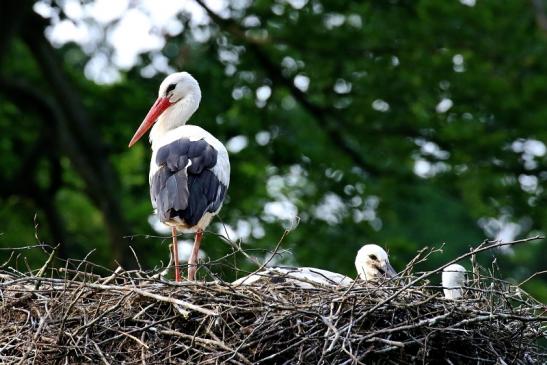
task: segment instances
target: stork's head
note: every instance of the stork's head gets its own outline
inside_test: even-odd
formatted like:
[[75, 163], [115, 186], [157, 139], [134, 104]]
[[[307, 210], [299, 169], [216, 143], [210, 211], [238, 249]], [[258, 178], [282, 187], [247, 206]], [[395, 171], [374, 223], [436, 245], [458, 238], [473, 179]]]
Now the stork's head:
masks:
[[375, 280], [379, 278], [391, 278], [396, 276], [397, 274], [389, 262], [388, 256], [385, 250], [375, 244], [366, 244], [358, 252], [355, 261], [356, 270], [360, 278], [366, 281]]
[[[157, 130], [163, 132], [176, 127], [185, 124], [190, 117], [197, 109], [201, 100], [201, 91], [198, 83], [196, 79], [186, 72], [178, 72], [170, 75], [165, 78], [161, 84], [158, 93], [158, 98], [151, 108], [130, 142], [129, 147], [133, 145], [151, 128], [156, 125], [161, 127]], [[150, 139], [153, 139], [153, 131]]]
[[443, 269], [442, 278], [442, 284], [444, 293], [446, 298], [451, 299], [456, 299], [462, 296], [463, 292], [463, 287], [465, 283], [466, 277], [465, 278], [466, 269], [462, 266], [458, 264], [452, 264]]

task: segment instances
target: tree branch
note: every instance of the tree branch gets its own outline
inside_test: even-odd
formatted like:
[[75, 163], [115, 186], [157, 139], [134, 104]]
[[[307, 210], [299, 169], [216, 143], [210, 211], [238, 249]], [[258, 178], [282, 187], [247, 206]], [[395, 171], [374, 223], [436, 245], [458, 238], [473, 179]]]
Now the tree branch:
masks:
[[28, 16], [24, 26], [22, 36], [39, 65], [60, 110], [64, 117], [59, 119], [64, 124], [59, 126], [59, 131], [66, 135], [63, 141], [67, 148], [67, 155], [73, 162], [86, 184], [88, 193], [95, 204], [102, 212], [109, 236], [110, 244], [115, 259], [127, 267], [132, 267], [134, 264], [130, 250], [123, 237], [131, 233], [131, 228], [123, 216], [118, 196], [120, 189], [116, 173], [109, 160], [101, 141], [101, 136], [91, 121], [74, 85], [72, 85], [62, 67], [62, 62], [57, 56], [56, 52], [44, 35], [46, 23], [36, 13]]
[[317, 123], [326, 133], [331, 140], [332, 144], [352, 160], [354, 164], [361, 168], [372, 176], [380, 176], [382, 172], [380, 168], [367, 161], [357, 146], [344, 135], [339, 121], [332, 115], [333, 111], [329, 108], [325, 108], [315, 104], [310, 101], [305, 93], [299, 89], [293, 84], [292, 80], [284, 76], [280, 67], [272, 61], [264, 48], [264, 42], [257, 42], [245, 35], [245, 32], [240, 25], [229, 19], [224, 19], [214, 12], [201, 0], [195, 0], [206, 12], [209, 16], [220, 28], [246, 44], [247, 49], [251, 51], [269, 75], [273, 82], [282, 85], [287, 88], [293, 97], [313, 118]]
[[[100, 175], [100, 171], [94, 168], [89, 162], [89, 157], [86, 151], [81, 149], [73, 136], [73, 131], [68, 127], [70, 120], [64, 116], [57, 103], [53, 103], [35, 88], [29, 86], [19, 81], [12, 81], [0, 80], [0, 89], [8, 98], [22, 109], [33, 108], [43, 121], [44, 132], [40, 133], [41, 138], [37, 141], [31, 153], [25, 158], [21, 168], [12, 182], [7, 184], [8, 189], [2, 192], [29, 196], [42, 208], [48, 217], [48, 223], [54, 237], [58, 242], [67, 241], [65, 232], [60, 217], [49, 217], [49, 214], [57, 214], [57, 208], [47, 202], [53, 198], [51, 192], [39, 191], [39, 187], [25, 176], [40, 159], [44, 157], [44, 149], [48, 152], [55, 152], [55, 146], [62, 147], [67, 156], [78, 173], [86, 183], [88, 195], [95, 206], [102, 211], [109, 236], [109, 242], [116, 259], [128, 267], [132, 265], [131, 255], [123, 250], [130, 250], [121, 238], [130, 231], [119, 210], [111, 210], [113, 205], [117, 205], [118, 201], [112, 202], [108, 191], [101, 185], [107, 180]], [[50, 190], [56, 188], [52, 185], [60, 182], [60, 176], [52, 175]], [[46, 144], [54, 147], [45, 148]], [[55, 169], [55, 163], [51, 166]]]
[[4, 54], [6, 54], [9, 48], [10, 43], [12, 39], [17, 33], [22, 22], [24, 21], [25, 9], [31, 6], [32, 0], [13, 1], [7, 0], [5, 1], [0, 1], [0, 63], [2, 62]]

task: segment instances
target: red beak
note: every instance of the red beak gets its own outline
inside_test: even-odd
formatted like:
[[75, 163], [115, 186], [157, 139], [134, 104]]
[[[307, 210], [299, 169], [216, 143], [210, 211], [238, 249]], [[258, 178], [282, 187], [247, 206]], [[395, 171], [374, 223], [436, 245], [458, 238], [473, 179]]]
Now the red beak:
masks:
[[158, 117], [172, 104], [167, 97], [159, 97], [151, 108], [131, 140], [128, 147], [132, 147], [153, 125], [156, 122]]

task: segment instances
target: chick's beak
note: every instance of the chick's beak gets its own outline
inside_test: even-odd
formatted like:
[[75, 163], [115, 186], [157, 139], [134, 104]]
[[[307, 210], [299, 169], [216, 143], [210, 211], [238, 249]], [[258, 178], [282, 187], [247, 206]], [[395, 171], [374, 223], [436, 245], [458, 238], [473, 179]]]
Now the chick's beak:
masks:
[[392, 278], [397, 276], [397, 272], [395, 270], [388, 261], [386, 261], [384, 270], [384, 274], [386, 278]]

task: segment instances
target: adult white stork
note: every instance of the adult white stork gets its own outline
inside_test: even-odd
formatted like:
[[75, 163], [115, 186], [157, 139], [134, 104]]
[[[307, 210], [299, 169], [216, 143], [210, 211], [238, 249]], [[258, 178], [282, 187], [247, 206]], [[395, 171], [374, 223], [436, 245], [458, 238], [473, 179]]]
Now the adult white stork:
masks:
[[[350, 278], [341, 274], [321, 269], [310, 267], [269, 267], [257, 273], [243, 277], [233, 282], [232, 285], [246, 285], [266, 283], [289, 283], [302, 288], [311, 288], [316, 285], [331, 286], [348, 286], [354, 281]], [[367, 282], [395, 277], [397, 274], [389, 262], [388, 256], [385, 250], [379, 246], [374, 244], [365, 244], [358, 252], [355, 261], [355, 267], [359, 278]]]
[[220, 210], [229, 184], [230, 168], [228, 153], [222, 143], [208, 132], [198, 126], [185, 124], [197, 109], [201, 99], [201, 92], [198, 82], [188, 72], [179, 72], [167, 76], [160, 85], [157, 99], [129, 143], [130, 148], [151, 128], [150, 139], [152, 150], [149, 179], [152, 204], [161, 222], [172, 228], [172, 256], [175, 263], [175, 281], [181, 281], [177, 240], [177, 230], [195, 234], [194, 244], [188, 263], [188, 280], [194, 280], [197, 269], [197, 260], [203, 232], [213, 218]]

